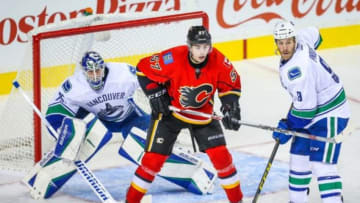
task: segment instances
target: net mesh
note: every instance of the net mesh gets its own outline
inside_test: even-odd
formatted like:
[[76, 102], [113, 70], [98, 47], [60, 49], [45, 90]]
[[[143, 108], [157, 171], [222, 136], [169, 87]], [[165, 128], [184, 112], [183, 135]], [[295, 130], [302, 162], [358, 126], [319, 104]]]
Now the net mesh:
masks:
[[[40, 40], [41, 92], [41, 109], [44, 115], [46, 111], [48, 103], [54, 96], [55, 91], [64, 79], [80, 69], [78, 65], [83, 53], [88, 50], [93, 50], [99, 52], [107, 62], [111, 61], [116, 62], [125, 62], [135, 66], [137, 62], [140, 58], [155, 52], [175, 46], [185, 44], [187, 30], [192, 25], [199, 25], [203, 23], [202, 19], [199, 17], [170, 22], [159, 20], [159, 22], [138, 26], [120, 27], [114, 22], [123, 22], [135, 20], [139, 21], [153, 17], [175, 15], [171, 13], [157, 13], [157, 14], [119, 15], [112, 15], [88, 16], [40, 28], [31, 32], [30, 36], [39, 36], [50, 31], [68, 30], [70, 28], [74, 28], [83, 27], [85, 31], [94, 26], [108, 24], [112, 24], [110, 30], [99, 30], [89, 33], [84, 33], [66, 36], [52, 37]], [[33, 112], [31, 107], [17, 91], [14, 87], [10, 93], [5, 104], [0, 113], [0, 130], [3, 134], [0, 137], [0, 168], [14, 170], [27, 170], [34, 164], [34, 129]], [[30, 98], [33, 98], [33, 57], [34, 51], [32, 47], [32, 43], [29, 44], [28, 50], [18, 71], [16, 79]], [[41, 135], [42, 147], [42, 152], [46, 152], [52, 144], [46, 129], [42, 124]], [[149, 112], [148, 102], [139, 89], [136, 94], [134, 99], [145, 111]]]

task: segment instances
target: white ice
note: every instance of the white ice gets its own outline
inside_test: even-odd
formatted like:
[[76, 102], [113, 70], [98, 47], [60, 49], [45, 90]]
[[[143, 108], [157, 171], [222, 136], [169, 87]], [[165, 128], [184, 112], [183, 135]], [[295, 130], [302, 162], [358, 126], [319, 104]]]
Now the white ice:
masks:
[[[347, 137], [343, 144], [338, 168], [343, 181], [343, 192], [345, 203], [354, 203], [359, 202], [360, 196], [360, 161], [356, 156], [360, 154], [360, 130], [354, 131], [354, 129], [360, 127], [360, 90], [359, 86], [360, 74], [360, 46], [348, 46], [350, 47], [322, 50], [319, 52], [332, 68], [339, 76], [344, 85], [351, 107], [352, 115], [348, 132], [352, 131], [352, 135]], [[279, 56], [274, 56], [234, 62], [241, 76], [242, 84], [241, 111], [243, 121], [246, 121], [275, 126], [278, 120], [286, 115], [290, 104], [290, 100], [285, 90], [281, 87], [277, 71]], [[253, 128], [242, 126], [239, 132], [226, 131], [226, 137], [228, 146], [232, 149], [248, 153], [267, 158], [270, 156], [274, 143], [271, 137], [271, 132]], [[19, 181], [23, 174], [14, 172], [8, 172], [2, 171], [0, 174], [0, 202], [4, 203], [23, 202], [21, 203], [44, 202], [58, 203], [69, 202], [73, 202], [84, 203], [89, 201], [70, 196], [64, 193], [59, 192], [52, 199], [38, 201], [32, 200], [25, 187]], [[99, 166], [99, 162], [104, 167], [112, 167], [127, 164], [124, 160], [117, 155], [116, 150], [110, 148], [90, 162], [90, 166], [96, 170]], [[286, 188], [284, 190], [269, 194], [262, 194], [257, 202], [263, 203], [288, 202], [288, 194]], [[280, 147], [274, 159], [288, 163], [289, 155], [289, 143]], [[310, 202], [321, 202], [315, 178], [311, 182]], [[102, 157], [110, 155], [114, 157], [113, 163], [109, 165], [105, 164]], [[244, 202], [251, 202], [253, 197], [246, 197]], [[214, 201], [211, 203], [223, 203], [227, 202], [225, 199], [220, 201]], [[201, 201], [201, 196], [197, 196], [199, 203], [205, 201]]]

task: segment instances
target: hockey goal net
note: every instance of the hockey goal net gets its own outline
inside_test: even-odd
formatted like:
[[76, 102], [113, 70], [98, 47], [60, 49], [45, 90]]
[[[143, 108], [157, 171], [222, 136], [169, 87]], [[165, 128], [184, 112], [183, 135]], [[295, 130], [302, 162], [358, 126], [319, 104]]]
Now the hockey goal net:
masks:
[[[98, 52], [104, 57], [105, 61], [112, 61], [125, 62], [135, 66], [140, 58], [155, 52], [174, 46], [185, 44], [187, 29], [193, 25], [203, 25], [208, 27], [208, 17], [206, 13], [200, 12], [178, 13], [138, 14], [124, 15], [92, 15], [42, 27], [31, 32], [29, 36], [29, 48], [25, 56], [23, 64], [19, 70], [16, 79], [36, 105], [45, 114], [48, 103], [54, 96], [55, 91], [64, 79], [79, 69], [78, 65], [83, 53], [88, 50], [93, 50]], [[37, 161], [41, 160], [42, 152], [46, 152], [48, 140], [46, 127], [42, 124], [38, 116], [34, 114], [30, 106], [17, 91], [13, 88], [0, 114], [0, 168], [14, 170], [27, 170]], [[143, 97], [134, 99], [142, 107], [146, 108], [148, 102]]]

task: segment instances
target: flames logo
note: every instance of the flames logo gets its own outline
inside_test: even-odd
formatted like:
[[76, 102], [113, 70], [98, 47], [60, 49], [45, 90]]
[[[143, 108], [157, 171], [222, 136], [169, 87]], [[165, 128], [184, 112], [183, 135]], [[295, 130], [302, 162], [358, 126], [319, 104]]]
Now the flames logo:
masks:
[[180, 87], [179, 93], [180, 91], [180, 104], [184, 107], [200, 108], [201, 107], [207, 102], [213, 91], [213, 86], [210, 84], [203, 84], [197, 87], [188, 87], [186, 86]]

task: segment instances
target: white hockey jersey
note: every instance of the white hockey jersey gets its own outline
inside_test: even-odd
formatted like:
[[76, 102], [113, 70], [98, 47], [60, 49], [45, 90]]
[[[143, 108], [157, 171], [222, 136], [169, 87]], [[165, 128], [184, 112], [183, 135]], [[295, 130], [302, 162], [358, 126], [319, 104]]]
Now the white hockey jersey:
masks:
[[345, 118], [349, 118], [350, 112], [344, 89], [339, 78], [332, 70], [322, 57], [317, 54], [315, 50], [319, 44], [321, 38], [318, 29], [314, 27], [311, 27], [300, 31], [296, 37], [297, 41], [296, 50], [294, 54], [289, 60], [280, 62], [279, 72], [282, 85], [289, 93], [291, 95], [293, 104], [287, 118], [291, 128], [308, 128], [315, 122], [322, 118], [331, 116]]
[[47, 118], [53, 125], [53, 121], [58, 120], [57, 116], [63, 116], [78, 117], [83, 112], [87, 113], [89, 112], [95, 114], [101, 121], [118, 122], [123, 121], [128, 115], [134, 111], [134, 105], [131, 99], [135, 91], [139, 86], [138, 81], [135, 74], [136, 70], [134, 67], [124, 63], [106, 63], [107, 72], [104, 87], [98, 91], [94, 91], [89, 85], [82, 71], [78, 71], [73, 75], [67, 78], [60, 87], [53, 100], [49, 105], [47, 112]]

